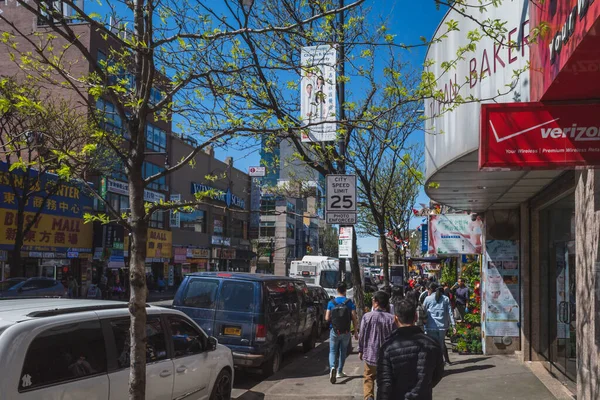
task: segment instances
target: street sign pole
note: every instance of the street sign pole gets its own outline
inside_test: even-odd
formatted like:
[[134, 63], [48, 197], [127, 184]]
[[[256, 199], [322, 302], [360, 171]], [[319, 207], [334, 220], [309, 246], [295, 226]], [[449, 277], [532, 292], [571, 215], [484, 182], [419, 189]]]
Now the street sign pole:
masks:
[[[345, 40], [344, 33], [344, 11], [341, 11], [339, 17], [339, 26], [340, 36], [337, 41], [341, 45], [339, 46], [340, 62], [340, 76], [345, 76], [345, 48], [344, 44]], [[345, 111], [344, 107], [345, 99], [345, 79], [338, 79], [339, 91], [338, 95], [340, 107], [340, 113], [339, 113], [341, 121], [345, 121]], [[339, 171], [342, 175], [346, 173], [345, 156], [346, 158], [346, 137], [342, 136], [339, 143], [339, 150], [341, 157], [339, 165]], [[340, 282], [344, 281], [346, 266], [346, 260], [343, 258], [339, 258], [339, 280]], [[344, 5], [344, 0], [339, 0], [340, 9], [343, 9]], [[340, 224], [340, 229], [343, 227]]]

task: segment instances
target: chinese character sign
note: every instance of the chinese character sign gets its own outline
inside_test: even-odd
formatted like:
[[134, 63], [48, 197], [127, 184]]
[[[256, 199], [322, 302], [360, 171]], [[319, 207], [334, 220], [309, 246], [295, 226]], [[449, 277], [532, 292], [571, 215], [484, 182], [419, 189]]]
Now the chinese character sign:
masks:
[[438, 255], [447, 254], [481, 254], [482, 248], [482, 241], [484, 226], [482, 217], [478, 214], [441, 214], [429, 216], [429, 253]]
[[328, 141], [334, 141], [336, 137], [337, 123], [335, 122], [337, 118], [336, 109], [337, 105], [336, 94], [336, 74], [337, 52], [335, 48], [329, 45], [302, 47], [301, 57], [302, 73], [300, 86], [301, 94], [301, 117], [302, 125], [306, 127], [301, 133], [303, 142]]
[[[83, 219], [64, 217], [54, 215], [40, 214], [33, 224], [32, 229], [25, 234], [23, 251], [67, 251], [67, 249], [79, 249], [78, 252], [91, 252], [93, 232], [93, 228], [92, 224], [85, 224]], [[0, 249], [12, 250], [14, 246], [17, 232], [17, 212], [12, 210], [0, 209]], [[35, 213], [25, 213], [25, 224], [29, 223], [35, 219]]]
[[[172, 258], [172, 232], [170, 231], [149, 228], [147, 238], [147, 251], [146, 258]], [[129, 248], [129, 236], [126, 236], [124, 242], [124, 248]]]
[[[93, 207], [93, 200], [76, 182], [62, 183], [55, 187], [57, 176], [49, 173], [40, 174], [36, 171], [31, 171], [28, 178], [22, 170], [16, 169], [9, 172], [6, 163], [0, 163], [0, 208], [16, 210], [23, 196], [22, 192], [26, 186], [31, 188], [27, 191], [32, 194], [26, 197], [25, 211], [35, 213], [39, 210], [46, 214], [50, 214], [62, 217], [77, 218], [82, 218], [85, 212], [90, 212]], [[52, 190], [52, 195], [48, 198], [46, 190]]]

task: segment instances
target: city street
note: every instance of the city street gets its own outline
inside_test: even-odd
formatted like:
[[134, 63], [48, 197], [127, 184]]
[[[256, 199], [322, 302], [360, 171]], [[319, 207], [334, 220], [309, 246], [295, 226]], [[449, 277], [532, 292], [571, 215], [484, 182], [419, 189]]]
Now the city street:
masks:
[[[379, 368], [382, 400], [405, 398], [452, 400], [600, 400], [600, 0], [0, 0], [0, 400], [328, 400], [373, 399], [373, 382]], [[328, 352], [347, 345], [349, 335], [359, 333], [362, 356], [350, 353], [345, 368], [328, 364]]]
[[[531, 400], [566, 400], [573, 399], [564, 388], [552, 384], [550, 378], [537, 377], [528, 366], [509, 356], [460, 356], [452, 354], [453, 366], [446, 368], [444, 378], [434, 390], [434, 400], [479, 400], [484, 393], [486, 400], [526, 399]], [[337, 400], [363, 400], [362, 383], [363, 364], [356, 353], [349, 355], [345, 369], [348, 377], [340, 380], [333, 386], [328, 380], [328, 362], [329, 342], [327, 340], [305, 356], [298, 350], [291, 353], [284, 368], [277, 374], [265, 380], [255, 379], [244, 373], [236, 375], [235, 389], [232, 397], [239, 400], [277, 400], [302, 399]], [[540, 379], [544, 379], [553, 392], [545, 386]]]

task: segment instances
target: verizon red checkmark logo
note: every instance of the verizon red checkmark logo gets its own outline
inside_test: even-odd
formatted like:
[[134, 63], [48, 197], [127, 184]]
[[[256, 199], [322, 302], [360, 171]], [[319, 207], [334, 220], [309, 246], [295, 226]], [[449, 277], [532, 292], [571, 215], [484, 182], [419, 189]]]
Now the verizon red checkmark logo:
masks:
[[[508, 140], [534, 130], [541, 128], [559, 120], [559, 118], [556, 118], [536, 125], [519, 131], [508, 135], [508, 136], [499, 137], [496, 128], [491, 120], [489, 121], [492, 131], [497, 142], [498, 143]], [[549, 129], [548, 132], [552, 132], [552, 129]], [[542, 137], [544, 133], [542, 128]]]

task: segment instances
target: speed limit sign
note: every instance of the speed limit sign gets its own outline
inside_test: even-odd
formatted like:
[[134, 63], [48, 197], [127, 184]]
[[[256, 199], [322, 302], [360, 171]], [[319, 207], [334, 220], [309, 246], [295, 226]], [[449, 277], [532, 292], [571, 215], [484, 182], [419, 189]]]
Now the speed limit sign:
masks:
[[326, 175], [326, 192], [327, 196], [326, 207], [327, 212], [356, 212], [356, 175]]

